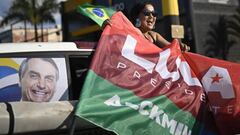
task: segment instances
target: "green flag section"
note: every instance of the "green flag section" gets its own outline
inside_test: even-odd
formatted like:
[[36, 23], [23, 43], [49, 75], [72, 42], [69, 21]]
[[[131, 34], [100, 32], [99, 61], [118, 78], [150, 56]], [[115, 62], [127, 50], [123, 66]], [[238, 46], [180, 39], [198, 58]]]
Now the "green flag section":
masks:
[[96, 6], [87, 3], [77, 7], [77, 11], [82, 14], [90, 18], [94, 21], [100, 26], [102, 26], [103, 22], [107, 19], [111, 19], [110, 18], [116, 11], [109, 7], [110, 8], [102, 6]]
[[166, 135], [170, 134], [191, 135], [196, 120], [191, 114], [180, 109], [170, 100], [164, 95], [157, 97], [145, 100], [140, 98], [130, 91], [116, 86], [104, 79], [100, 77], [91, 70], [90, 70], [86, 79], [87, 80], [84, 86], [83, 91], [80, 98], [80, 103], [78, 104], [76, 116], [77, 115], [80, 117], [85, 118], [90, 121], [102, 127], [115, 132], [119, 134], [126, 135], [138, 135], [142, 134], [149, 135], [156, 135], [160, 133]]
[[208, 110], [207, 101], [201, 84], [194, 73], [193, 73], [183, 57], [177, 40], [173, 41], [168, 47], [161, 49], [148, 41], [142, 35], [121, 12], [117, 12], [111, 18], [112, 26], [105, 28], [101, 36], [86, 79], [84, 84], [76, 111], [76, 115], [90, 121], [95, 124], [112, 131], [120, 135], [198, 135], [216, 135], [212, 118]]

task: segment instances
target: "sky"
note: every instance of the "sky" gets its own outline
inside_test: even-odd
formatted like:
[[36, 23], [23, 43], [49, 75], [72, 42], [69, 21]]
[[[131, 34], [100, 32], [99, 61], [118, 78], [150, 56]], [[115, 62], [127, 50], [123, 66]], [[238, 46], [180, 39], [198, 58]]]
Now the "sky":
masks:
[[[0, 21], [2, 20], [3, 16], [5, 16], [9, 8], [10, 7], [13, 0], [0, 0]], [[61, 16], [58, 12], [57, 14], [54, 14], [55, 20], [57, 24], [57, 25], [61, 25]], [[5, 27], [0, 27], [0, 32], [4, 31], [8, 29], [10, 29], [10, 27], [8, 26], [3, 26]], [[59, 2], [63, 1], [67, 1], [65, 0], [58, 0]], [[21, 25], [20, 23], [19, 25]]]
[[9, 7], [10, 7], [11, 3], [12, 0], [0, 0], [0, 16], [1, 18], [0, 19], [2, 19], [2, 16], [5, 15], [3, 14], [7, 12]]

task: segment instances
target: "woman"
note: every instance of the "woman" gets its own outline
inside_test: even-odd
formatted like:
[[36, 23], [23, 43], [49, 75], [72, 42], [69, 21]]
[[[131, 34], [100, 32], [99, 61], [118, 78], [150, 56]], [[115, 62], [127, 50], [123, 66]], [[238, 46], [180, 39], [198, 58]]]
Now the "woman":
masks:
[[[159, 47], [162, 48], [170, 44], [170, 42], [169, 42], [165, 39], [158, 33], [152, 30], [155, 28], [155, 25], [157, 17], [157, 12], [155, 12], [153, 4], [149, 3], [151, 2], [146, 2], [144, 3], [139, 3], [135, 5], [132, 9], [130, 14], [131, 16], [130, 20], [135, 26], [135, 27], [139, 29], [145, 38]], [[182, 43], [181, 46], [182, 51], [189, 51], [190, 49], [187, 45]], [[108, 19], [106, 22], [105, 20], [103, 27], [107, 24], [110, 24], [111, 26], [111, 23]]]
[[167, 40], [163, 38], [160, 34], [154, 31], [152, 31], [155, 27], [156, 17], [157, 19], [157, 13], [154, 9], [153, 5], [149, 2], [145, 2], [147, 3], [139, 3], [134, 6], [131, 11], [131, 17], [130, 19], [133, 24], [140, 30], [145, 38], [159, 47], [162, 48], [170, 44]]
[[[144, 37], [159, 47], [162, 48], [170, 44], [167, 40], [163, 38], [160, 34], [152, 30], [155, 28], [155, 25], [157, 17], [157, 13], [154, 9], [154, 5], [149, 2], [144, 2], [146, 3], [139, 3], [134, 6], [131, 11], [131, 22], [142, 32]], [[189, 51], [190, 49], [190, 47], [185, 44], [182, 43], [181, 46], [182, 51]]]

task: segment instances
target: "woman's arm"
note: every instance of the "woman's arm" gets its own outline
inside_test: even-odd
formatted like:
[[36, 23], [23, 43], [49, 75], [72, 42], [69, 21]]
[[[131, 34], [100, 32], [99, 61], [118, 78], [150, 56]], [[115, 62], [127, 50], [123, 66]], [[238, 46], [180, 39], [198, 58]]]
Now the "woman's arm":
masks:
[[158, 45], [161, 49], [162, 48], [170, 44], [170, 42], [169, 42], [158, 33], [156, 32], [150, 31], [154, 33], [151, 33], [156, 36], [152, 36], [156, 38], [157, 39], [153, 39], [156, 41], [157, 47]]
[[[158, 46], [162, 48], [170, 44], [170, 42], [169, 42], [160, 35], [159, 33], [155, 32], [156, 34], [156, 40], [159, 45]], [[191, 48], [187, 45], [183, 43], [180, 43], [180, 46], [181, 50], [185, 52], [185, 51], [189, 51], [190, 49]]]

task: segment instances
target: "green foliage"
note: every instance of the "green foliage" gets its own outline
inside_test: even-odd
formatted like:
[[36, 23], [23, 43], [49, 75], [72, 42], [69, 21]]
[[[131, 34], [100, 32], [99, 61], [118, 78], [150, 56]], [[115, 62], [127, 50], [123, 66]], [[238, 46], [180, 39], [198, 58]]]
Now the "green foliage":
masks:
[[232, 40], [236, 41], [236, 42], [240, 40], [240, 7], [238, 7], [235, 14], [229, 17], [229, 19], [227, 23], [227, 31]]
[[3, 19], [0, 25], [2, 26], [6, 24], [8, 24], [15, 21], [26, 21], [31, 24], [34, 25], [35, 33], [35, 40], [38, 41], [37, 25], [41, 24], [45, 22], [55, 23], [54, 16], [53, 18], [53, 13], [55, 13], [58, 11], [59, 7], [57, 0], [14, 0], [7, 14]]
[[210, 23], [210, 29], [207, 33], [208, 37], [206, 40], [205, 44], [206, 50], [206, 55], [210, 57], [213, 57], [222, 59], [226, 60], [229, 52], [229, 49], [235, 44], [240, 41], [240, 7], [238, 7], [235, 14], [231, 16], [220, 16], [218, 22], [216, 23]]
[[206, 55], [210, 57], [213, 57], [222, 59], [226, 60], [226, 59], [230, 45], [229, 45], [227, 36], [228, 36], [226, 32], [226, 17], [224, 16], [220, 16], [218, 22], [216, 23], [210, 23], [210, 29], [207, 33], [208, 37], [206, 40], [206, 47], [205, 45], [207, 52], [206, 50]]

